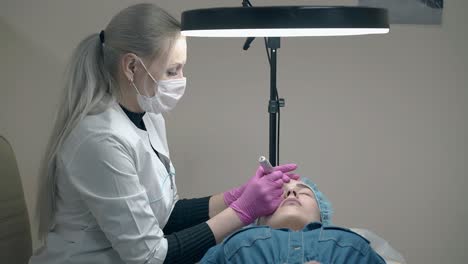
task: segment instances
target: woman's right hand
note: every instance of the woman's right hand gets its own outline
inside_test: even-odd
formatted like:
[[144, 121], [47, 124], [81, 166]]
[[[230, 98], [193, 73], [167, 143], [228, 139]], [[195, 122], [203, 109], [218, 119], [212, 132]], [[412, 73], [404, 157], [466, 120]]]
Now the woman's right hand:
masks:
[[283, 183], [290, 179], [285, 173], [295, 170], [298, 166], [295, 164], [289, 164], [281, 166], [281, 170], [275, 170], [274, 172], [265, 175], [262, 167], [260, 166], [257, 170], [256, 175], [250, 179], [241, 196], [229, 205], [236, 213], [244, 224], [249, 224], [259, 217], [272, 214], [276, 210], [282, 200], [283, 188]]
[[[257, 178], [262, 177], [264, 174], [263, 170], [259, 172], [257, 169], [257, 173], [243, 185], [239, 187], [233, 188], [223, 193], [223, 195], [224, 201], [226, 206], [228, 206], [233, 202], [237, 200], [242, 194], [247, 186], [253, 181]], [[285, 165], [281, 165], [274, 167], [274, 171], [280, 171], [284, 173], [283, 178], [282, 178], [284, 183], [289, 183], [290, 179], [297, 180], [301, 177], [300, 176], [294, 173], [289, 173], [294, 170], [298, 168], [296, 164], [283, 164]]]

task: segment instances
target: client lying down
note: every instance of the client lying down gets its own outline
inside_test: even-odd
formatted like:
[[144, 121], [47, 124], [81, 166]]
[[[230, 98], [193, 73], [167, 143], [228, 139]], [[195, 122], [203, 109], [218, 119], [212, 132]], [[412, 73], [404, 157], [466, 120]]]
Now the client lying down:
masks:
[[339, 263], [385, 263], [384, 259], [373, 249], [367, 239], [349, 229], [333, 226], [331, 224], [332, 209], [329, 201], [318, 189], [316, 185], [307, 178], [303, 177], [298, 181], [292, 180], [284, 186], [284, 199], [274, 213], [270, 216], [259, 218], [256, 225], [252, 225], [232, 234], [221, 243], [208, 251], [200, 263], [305, 263], [319, 263], [324, 264]]

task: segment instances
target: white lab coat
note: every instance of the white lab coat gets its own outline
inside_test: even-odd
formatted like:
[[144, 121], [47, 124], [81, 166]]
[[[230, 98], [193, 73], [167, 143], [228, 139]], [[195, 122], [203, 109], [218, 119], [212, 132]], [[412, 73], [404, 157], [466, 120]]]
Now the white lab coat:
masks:
[[37, 252], [30, 260], [30, 264], [81, 263], [117, 264], [122, 263], [163, 263], [167, 253], [168, 245], [162, 231], [178, 198], [174, 180], [175, 170], [170, 162], [170, 174], [152, 148], [169, 159], [169, 152], [167, 144], [164, 117], [160, 114], [146, 113], [143, 118], [147, 131], [140, 130], [130, 121], [118, 104], [114, 103], [108, 110], [96, 115], [89, 115], [81, 121], [66, 140], [58, 155], [57, 164], [57, 209], [54, 219], [54, 226], [48, 234], [46, 247]]

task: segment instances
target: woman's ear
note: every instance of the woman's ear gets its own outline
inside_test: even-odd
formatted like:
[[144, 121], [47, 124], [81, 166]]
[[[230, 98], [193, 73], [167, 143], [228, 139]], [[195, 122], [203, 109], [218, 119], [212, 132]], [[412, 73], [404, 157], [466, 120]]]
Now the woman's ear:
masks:
[[137, 60], [137, 56], [135, 54], [131, 53], [126, 53], [128, 54], [124, 54], [121, 59], [121, 68], [123, 73], [127, 79], [127, 80], [132, 81], [134, 80], [134, 76], [136, 71]]

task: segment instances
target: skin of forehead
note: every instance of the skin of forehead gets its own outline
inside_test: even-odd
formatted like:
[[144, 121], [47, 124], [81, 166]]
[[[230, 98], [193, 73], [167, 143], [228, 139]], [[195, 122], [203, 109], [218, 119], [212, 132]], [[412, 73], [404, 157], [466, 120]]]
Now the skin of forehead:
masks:
[[175, 47], [174, 48], [173, 52], [170, 57], [169, 63], [169, 67], [178, 66], [180, 63], [180, 65], [184, 65], [186, 61], [186, 45], [184, 42], [187, 40], [183, 39], [178, 39]]

